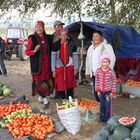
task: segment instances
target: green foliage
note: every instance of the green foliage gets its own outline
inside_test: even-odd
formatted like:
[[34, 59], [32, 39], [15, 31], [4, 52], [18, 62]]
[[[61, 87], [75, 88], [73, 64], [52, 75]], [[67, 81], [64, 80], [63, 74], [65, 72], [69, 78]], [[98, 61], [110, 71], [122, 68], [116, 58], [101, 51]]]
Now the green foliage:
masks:
[[38, 0], [0, 0], [0, 8], [1, 8], [3, 12], [8, 11], [12, 9], [16, 9], [21, 12], [20, 13], [24, 14], [26, 13], [27, 14], [35, 12], [41, 8], [43, 8], [50, 9], [52, 13], [58, 15], [62, 17], [66, 17], [71, 20], [71, 18], [79, 17], [79, 19], [90, 16], [93, 20], [95, 22], [111, 23], [115, 24], [126, 25], [135, 27], [140, 30], [140, 4], [140, 0]]

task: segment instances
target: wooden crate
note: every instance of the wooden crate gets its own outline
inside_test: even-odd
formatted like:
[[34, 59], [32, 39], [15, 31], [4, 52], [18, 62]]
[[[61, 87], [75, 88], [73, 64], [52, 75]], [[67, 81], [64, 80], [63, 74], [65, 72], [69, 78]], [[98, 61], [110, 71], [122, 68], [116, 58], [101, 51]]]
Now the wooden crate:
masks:
[[88, 110], [93, 113], [95, 114], [99, 112], [100, 110], [100, 103], [94, 100], [86, 98], [80, 98], [79, 97], [78, 102], [81, 101], [84, 103], [91, 104], [89, 103], [94, 103], [98, 105], [88, 108], [85, 108], [79, 105], [79, 109], [81, 112], [81, 114], [85, 114], [87, 110]]

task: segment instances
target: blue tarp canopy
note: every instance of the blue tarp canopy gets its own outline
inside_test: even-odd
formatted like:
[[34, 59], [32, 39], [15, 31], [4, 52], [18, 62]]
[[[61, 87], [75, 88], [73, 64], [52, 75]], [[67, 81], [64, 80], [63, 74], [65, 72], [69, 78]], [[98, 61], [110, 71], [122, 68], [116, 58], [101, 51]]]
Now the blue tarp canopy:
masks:
[[[133, 27], [129, 27], [116, 25], [112, 24], [102, 24], [90, 22], [82, 22], [83, 24], [83, 34], [84, 34], [86, 38], [84, 39], [84, 43], [85, 47], [89, 46], [91, 43], [92, 34], [94, 30], [97, 30], [102, 31], [104, 38], [113, 46], [115, 53], [118, 59], [119, 58], [140, 58], [140, 36]], [[80, 45], [80, 41], [78, 40], [78, 36], [80, 32], [80, 22], [76, 22], [74, 23], [67, 26], [67, 27], [69, 30], [70, 35], [76, 43], [79, 47]]]

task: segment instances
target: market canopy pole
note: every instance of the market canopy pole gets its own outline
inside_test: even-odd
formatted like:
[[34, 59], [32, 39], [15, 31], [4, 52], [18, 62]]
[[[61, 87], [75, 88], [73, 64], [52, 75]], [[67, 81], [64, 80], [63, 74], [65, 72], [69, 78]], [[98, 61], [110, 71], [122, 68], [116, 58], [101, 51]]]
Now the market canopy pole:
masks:
[[86, 37], [83, 35], [83, 23], [84, 22], [80, 21], [80, 32], [78, 36], [78, 39], [81, 40], [81, 46], [80, 57], [80, 61], [79, 74], [79, 82], [81, 82], [81, 73], [83, 65], [83, 52], [84, 44], [84, 40], [82, 40]]

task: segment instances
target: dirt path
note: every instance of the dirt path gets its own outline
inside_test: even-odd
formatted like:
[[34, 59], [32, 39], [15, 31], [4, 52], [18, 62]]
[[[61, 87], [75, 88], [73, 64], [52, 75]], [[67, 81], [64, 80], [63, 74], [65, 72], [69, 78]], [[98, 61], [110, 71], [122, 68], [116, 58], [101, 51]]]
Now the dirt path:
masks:
[[[8, 77], [0, 76], [0, 82], [6, 84], [11, 87], [14, 93], [17, 94], [24, 95], [28, 96], [31, 102], [32, 106], [39, 107], [37, 108], [42, 108], [42, 105], [38, 104], [37, 101], [37, 97], [31, 97], [31, 81], [30, 68], [29, 61], [24, 61], [22, 62], [18, 60], [20, 59], [14, 58], [13, 57], [11, 61], [6, 61], [5, 59], [5, 63], [8, 71]], [[132, 99], [120, 98], [116, 98], [118, 99], [113, 99], [113, 113], [114, 115], [129, 116], [135, 116], [136, 118], [140, 118], [140, 106], [139, 108], [140, 102], [140, 98]], [[100, 123], [96, 122], [91, 122], [89, 123], [83, 122], [80, 131], [77, 135], [73, 136], [68, 133], [65, 131], [61, 133], [56, 135], [52, 140], [81, 140], [90, 140], [95, 133], [100, 129], [101, 129], [102, 125]], [[85, 97], [92, 98], [92, 97], [90, 93], [90, 87], [88, 86], [78, 86], [76, 90], [75, 91], [76, 96], [81, 97]], [[55, 103], [61, 101], [59, 100], [50, 100], [51, 104], [52, 114], [53, 117], [57, 117], [57, 113], [55, 107]]]

